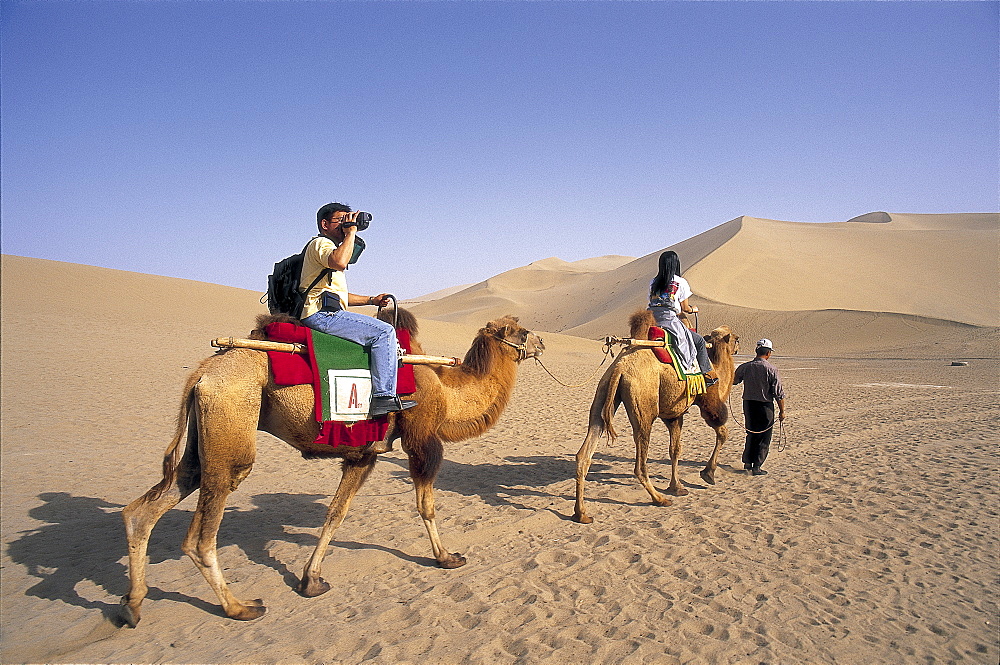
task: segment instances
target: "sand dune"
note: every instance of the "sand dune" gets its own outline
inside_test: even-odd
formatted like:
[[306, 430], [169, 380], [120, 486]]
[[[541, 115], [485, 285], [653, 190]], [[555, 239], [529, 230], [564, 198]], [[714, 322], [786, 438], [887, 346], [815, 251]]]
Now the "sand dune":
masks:
[[[574, 262], [567, 262], [554, 257], [534, 262], [526, 266], [501, 273], [485, 281], [468, 287], [457, 293], [438, 299], [413, 305], [411, 309], [420, 317], [455, 322], [470, 322], [484, 320], [512, 313], [522, 317], [532, 326], [542, 330], [557, 331], [569, 328], [562, 313], [546, 318], [544, 314], [551, 309], [547, 302], [565, 293], [579, 291], [581, 285], [600, 275], [632, 263], [633, 257], [605, 256]], [[580, 302], [581, 313], [567, 314], [573, 322], [586, 316], [590, 303]], [[559, 307], [560, 312], [567, 308]]]
[[400, 304], [414, 305], [412, 304], [440, 299], [462, 291], [474, 285], [472, 284], [464, 284], [443, 289], [419, 296], [403, 300]]
[[835, 309], [906, 314], [983, 326], [1000, 326], [1000, 232], [1000, 215], [892, 215], [890, 221], [870, 222], [864, 217], [843, 223], [805, 224], [743, 217], [739, 233], [687, 270], [686, 276], [703, 298], [723, 303], [766, 310], [791, 311]]
[[[702, 312], [703, 329], [739, 322], [769, 338], [782, 331], [783, 345], [796, 355], [890, 355], [912, 353], [918, 348], [944, 355], [993, 355], [997, 349], [997, 328], [1000, 324], [1000, 258], [1000, 214], [910, 215], [871, 213], [842, 223], [812, 224], [739, 217], [671, 247], [678, 252]], [[450, 296], [412, 307], [419, 316], [449, 321], [467, 321], [513, 312], [532, 327], [590, 338], [625, 333], [628, 314], [645, 306], [648, 284], [657, 269], [659, 250], [618, 267], [600, 272], [567, 273], [540, 262], [514, 270]]]

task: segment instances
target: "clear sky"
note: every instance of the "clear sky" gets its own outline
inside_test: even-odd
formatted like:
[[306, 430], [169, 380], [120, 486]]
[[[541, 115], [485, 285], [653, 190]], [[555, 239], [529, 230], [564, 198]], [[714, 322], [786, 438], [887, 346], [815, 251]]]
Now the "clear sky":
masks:
[[569, 261], [610, 254], [643, 256], [742, 215], [803, 222], [842, 221], [870, 211], [925, 213], [998, 211], [998, 3], [991, 2], [18, 2], [0, 1], [2, 114], [2, 252], [262, 289], [275, 261], [300, 250], [315, 229], [315, 210], [335, 200], [374, 213], [365, 256], [348, 274], [351, 291], [410, 297], [487, 277], [553, 255]]

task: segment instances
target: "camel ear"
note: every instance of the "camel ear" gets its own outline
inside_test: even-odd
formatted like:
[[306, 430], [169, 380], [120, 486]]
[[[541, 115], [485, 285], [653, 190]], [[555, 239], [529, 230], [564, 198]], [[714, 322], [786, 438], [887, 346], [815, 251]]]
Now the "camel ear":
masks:
[[498, 336], [505, 339], [512, 334], [516, 330], [516, 326], [507, 324], [498, 327], [496, 333], [497, 331]]
[[482, 334], [502, 338], [507, 336], [509, 326], [502, 324], [498, 320], [488, 322], [484, 328], [479, 332]]

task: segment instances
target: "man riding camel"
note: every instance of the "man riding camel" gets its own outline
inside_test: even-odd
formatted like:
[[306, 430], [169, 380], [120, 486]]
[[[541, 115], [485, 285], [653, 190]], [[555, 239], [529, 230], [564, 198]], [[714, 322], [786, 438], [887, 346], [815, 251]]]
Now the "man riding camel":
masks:
[[[377, 305], [386, 307], [391, 295], [384, 293], [374, 296], [362, 296], [348, 292], [345, 271], [363, 247], [356, 237], [358, 213], [342, 203], [328, 203], [317, 210], [317, 226], [320, 234], [307, 245], [304, 257], [300, 284], [307, 285], [319, 280], [307, 293], [300, 320], [307, 327], [351, 341], [370, 349], [371, 358], [372, 396], [369, 417], [373, 418], [416, 406], [416, 401], [400, 399], [396, 392], [398, 358], [396, 334], [392, 325], [372, 317], [348, 311], [347, 306]], [[325, 270], [326, 278], [319, 278]]]

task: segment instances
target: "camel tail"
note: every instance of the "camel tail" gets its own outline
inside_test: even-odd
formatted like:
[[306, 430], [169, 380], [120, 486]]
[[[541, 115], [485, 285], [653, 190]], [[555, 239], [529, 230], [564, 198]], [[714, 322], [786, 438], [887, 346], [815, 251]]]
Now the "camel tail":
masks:
[[[146, 499], [152, 501], [159, 499], [162, 494], [175, 483], [178, 468], [184, 449], [181, 443], [188, 428], [191, 415], [191, 410], [195, 397], [194, 386], [201, 377], [201, 371], [196, 371], [189, 377], [183, 395], [174, 435], [164, 454], [162, 466], [163, 478], [147, 492]], [[197, 429], [191, 427], [188, 444], [195, 443], [189, 440], [191, 436], [197, 436]]]
[[603, 388], [604, 392], [604, 399], [601, 405], [599, 423], [602, 434], [606, 434], [612, 442], [616, 439], [617, 433], [613, 425], [613, 419], [616, 408], [615, 398], [622, 373], [620, 367], [615, 363], [609, 370], [602, 379], [599, 385], [598, 394], [598, 399]]

